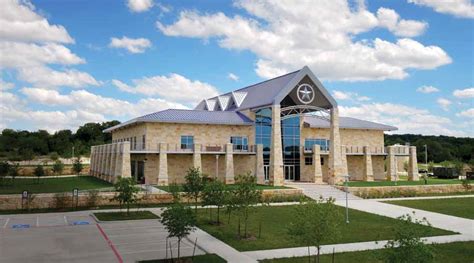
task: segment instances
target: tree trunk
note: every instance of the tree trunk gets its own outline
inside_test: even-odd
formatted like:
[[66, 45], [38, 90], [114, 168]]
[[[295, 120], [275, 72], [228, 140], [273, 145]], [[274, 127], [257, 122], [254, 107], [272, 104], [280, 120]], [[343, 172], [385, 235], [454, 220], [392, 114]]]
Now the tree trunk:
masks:
[[178, 263], [180, 260], [180, 246], [181, 238], [178, 238]]
[[218, 205], [217, 208], [217, 224], [219, 225], [220, 224], [219, 211], [220, 207]]
[[320, 246], [317, 246], [317, 263], [320, 263]]
[[130, 203], [127, 203], [127, 216], [129, 216]]

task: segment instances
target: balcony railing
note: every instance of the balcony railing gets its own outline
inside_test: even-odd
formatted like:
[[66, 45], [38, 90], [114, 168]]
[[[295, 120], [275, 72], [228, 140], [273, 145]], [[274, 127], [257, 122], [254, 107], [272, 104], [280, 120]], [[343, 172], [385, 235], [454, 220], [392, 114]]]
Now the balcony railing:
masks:
[[[142, 152], [158, 153], [163, 151], [167, 153], [190, 153], [199, 152], [195, 149], [196, 145], [174, 144], [162, 144], [160, 149], [160, 143], [152, 143], [142, 144], [136, 143], [138, 144], [130, 144], [130, 150], [137, 153]], [[200, 145], [200, 152], [205, 154], [209, 154], [213, 153], [222, 154], [226, 152], [226, 145], [212, 144], [207, 145]], [[256, 145], [232, 145], [232, 152], [236, 154], [251, 154], [256, 152]]]

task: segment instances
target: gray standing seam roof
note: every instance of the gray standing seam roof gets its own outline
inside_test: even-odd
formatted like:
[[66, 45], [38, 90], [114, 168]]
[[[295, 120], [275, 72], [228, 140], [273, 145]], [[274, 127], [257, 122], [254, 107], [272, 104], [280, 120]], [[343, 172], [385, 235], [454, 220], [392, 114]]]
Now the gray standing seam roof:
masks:
[[[339, 127], [347, 129], [363, 129], [376, 130], [391, 131], [399, 129], [397, 127], [391, 126], [378, 123], [349, 117], [339, 117]], [[313, 128], [330, 128], [330, 124], [329, 120], [309, 116], [305, 116], [303, 120]]]
[[152, 122], [177, 123], [204, 124], [236, 125], [252, 125], [253, 121], [243, 114], [236, 111], [214, 111], [194, 110], [172, 109], [165, 110], [145, 115], [106, 129], [104, 132], [110, 132], [115, 129], [129, 125], [133, 123]]

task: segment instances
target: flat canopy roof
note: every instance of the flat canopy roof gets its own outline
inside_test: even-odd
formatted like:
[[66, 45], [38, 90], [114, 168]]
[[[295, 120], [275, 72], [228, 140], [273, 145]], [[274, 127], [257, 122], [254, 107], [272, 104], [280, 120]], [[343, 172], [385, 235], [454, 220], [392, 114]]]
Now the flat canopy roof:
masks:
[[[398, 129], [397, 127], [382, 124], [350, 117], [339, 117], [339, 127], [346, 129], [365, 129], [374, 130], [393, 131]], [[303, 120], [308, 125], [312, 128], [330, 128], [330, 124], [329, 120], [324, 119], [312, 116], [305, 116]]]

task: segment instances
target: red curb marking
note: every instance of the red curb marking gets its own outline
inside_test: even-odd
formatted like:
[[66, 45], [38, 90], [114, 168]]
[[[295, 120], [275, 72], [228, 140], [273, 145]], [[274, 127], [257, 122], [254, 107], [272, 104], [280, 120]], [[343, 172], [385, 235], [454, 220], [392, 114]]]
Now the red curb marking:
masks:
[[122, 258], [115, 247], [112, 242], [105, 233], [99, 224], [96, 224], [100, 232], [104, 238], [107, 242], [109, 246], [110, 246], [118, 260], [119, 263], [123, 263], [123, 259]]

